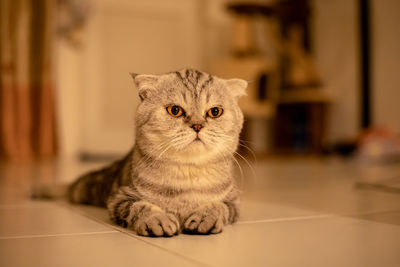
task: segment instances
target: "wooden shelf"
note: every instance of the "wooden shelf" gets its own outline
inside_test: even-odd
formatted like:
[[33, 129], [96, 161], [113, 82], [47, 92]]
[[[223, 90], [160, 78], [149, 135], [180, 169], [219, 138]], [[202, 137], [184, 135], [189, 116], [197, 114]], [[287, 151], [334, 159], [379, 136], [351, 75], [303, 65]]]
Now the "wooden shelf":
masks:
[[327, 90], [318, 88], [304, 88], [300, 89], [291, 89], [281, 90], [280, 92], [279, 103], [328, 103], [332, 101], [332, 98]]

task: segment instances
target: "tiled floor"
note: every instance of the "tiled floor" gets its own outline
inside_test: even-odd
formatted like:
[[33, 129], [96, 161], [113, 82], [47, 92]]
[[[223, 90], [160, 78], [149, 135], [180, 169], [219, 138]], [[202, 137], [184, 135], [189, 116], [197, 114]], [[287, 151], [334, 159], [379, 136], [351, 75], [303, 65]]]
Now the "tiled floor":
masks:
[[355, 186], [355, 182], [391, 178], [400, 180], [400, 164], [380, 165], [330, 159], [271, 159], [252, 163], [253, 171], [242, 161], [243, 175], [239, 182], [243, 191], [241, 219], [236, 225], [226, 227], [222, 234], [206, 236], [181, 235], [171, 238], [146, 238], [136, 236], [131, 232], [110, 224], [105, 209], [86, 206], [73, 206], [65, 202], [31, 201], [27, 197], [31, 186], [39, 181], [50, 182], [67, 182], [81, 172], [94, 166], [67, 162], [36, 165], [0, 164], [0, 266], [308, 266], [400, 266], [400, 194], [372, 189], [360, 189]]

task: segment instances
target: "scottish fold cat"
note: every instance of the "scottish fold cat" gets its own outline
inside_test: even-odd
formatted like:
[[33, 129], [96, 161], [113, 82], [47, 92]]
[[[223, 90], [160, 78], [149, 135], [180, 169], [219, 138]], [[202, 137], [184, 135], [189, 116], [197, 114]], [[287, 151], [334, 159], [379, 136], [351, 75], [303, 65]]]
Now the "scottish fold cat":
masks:
[[184, 69], [179, 71], [160, 75], [132, 75], [141, 100], [138, 106], [135, 119], [136, 135], [136, 143], [130, 152], [122, 159], [103, 169], [85, 174], [70, 186], [68, 195], [71, 202], [97, 205], [107, 207], [111, 219], [117, 224], [134, 230], [137, 234], [145, 236], [172, 236], [180, 233], [203, 234], [213, 234], [221, 232], [224, 226], [235, 222], [238, 217], [239, 194], [234, 182], [233, 171], [233, 156], [238, 146], [240, 133], [243, 123], [243, 115], [238, 105], [238, 99], [245, 94], [247, 82], [240, 79], [224, 79], [193, 69]]

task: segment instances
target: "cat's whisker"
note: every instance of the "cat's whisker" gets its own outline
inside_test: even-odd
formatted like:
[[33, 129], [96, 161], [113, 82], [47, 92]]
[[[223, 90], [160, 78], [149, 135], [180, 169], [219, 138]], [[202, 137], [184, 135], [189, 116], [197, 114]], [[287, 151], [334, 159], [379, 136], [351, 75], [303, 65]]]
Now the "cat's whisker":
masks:
[[238, 155], [249, 167], [252, 173], [253, 177], [254, 178], [258, 177], [257, 176], [253, 167], [244, 156], [243, 156], [239, 153], [235, 151], [234, 154]]
[[240, 171], [240, 186], [239, 186], [241, 190], [243, 190], [244, 180], [244, 174], [241, 166], [240, 165], [240, 164], [237, 159], [233, 156], [230, 157], [234, 160], [234, 161], [238, 167]]
[[251, 141], [240, 139], [239, 140], [240, 142], [249, 144], [254, 145], [255, 143]]
[[246, 148], [251, 154], [255, 162], [256, 161], [257, 161], [256, 155], [255, 155], [254, 151], [247, 146], [241, 143], [240, 144], [240, 139], [239, 141], [239, 146]]
[[[244, 173], [242, 168], [239, 162], [231, 153], [228, 149], [224, 147], [224, 151], [223, 151], [219, 153], [225, 161], [226, 160], [232, 159], [234, 163], [238, 166], [240, 173], [240, 183], [239, 187], [241, 191], [243, 191], [244, 179]], [[226, 154], [229, 156], [227, 156], [221, 153], [225, 151], [225, 152], [229, 152]]]
[[213, 136], [220, 137], [224, 137], [232, 139], [236, 139], [232, 136], [231, 136], [221, 133], [214, 131], [210, 131], [209, 134]]
[[172, 140], [166, 148], [158, 155], [157, 159], [161, 159], [162, 155], [167, 151], [173, 146], [177, 144], [177, 142], [178, 144], [180, 140], [179, 139], [176, 139]]
[[[157, 162], [152, 159], [154, 158], [150, 155], [153, 154], [155, 154], [164, 149], [170, 145], [171, 141], [172, 140], [168, 139], [163, 142], [149, 151], [148, 154], [145, 154], [144, 157], [139, 160], [137, 164], [139, 166], [147, 165], [148, 168], [152, 168]], [[149, 164], [150, 161], [150, 166]]]

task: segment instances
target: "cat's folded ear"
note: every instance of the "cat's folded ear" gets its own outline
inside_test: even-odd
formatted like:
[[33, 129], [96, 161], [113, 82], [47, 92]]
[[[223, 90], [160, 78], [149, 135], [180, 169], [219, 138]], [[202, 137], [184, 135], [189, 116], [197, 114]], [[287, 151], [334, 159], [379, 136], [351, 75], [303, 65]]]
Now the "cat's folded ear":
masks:
[[242, 79], [234, 78], [235, 79], [230, 79], [226, 80], [226, 83], [229, 90], [233, 96], [237, 99], [241, 97], [246, 95], [246, 89], [248, 85], [248, 82]]
[[138, 91], [139, 96], [142, 101], [147, 98], [153, 93], [156, 91], [156, 84], [158, 80], [158, 76], [156, 75], [148, 75], [142, 74], [130, 73], [130, 74], [133, 79], [135, 84]]

